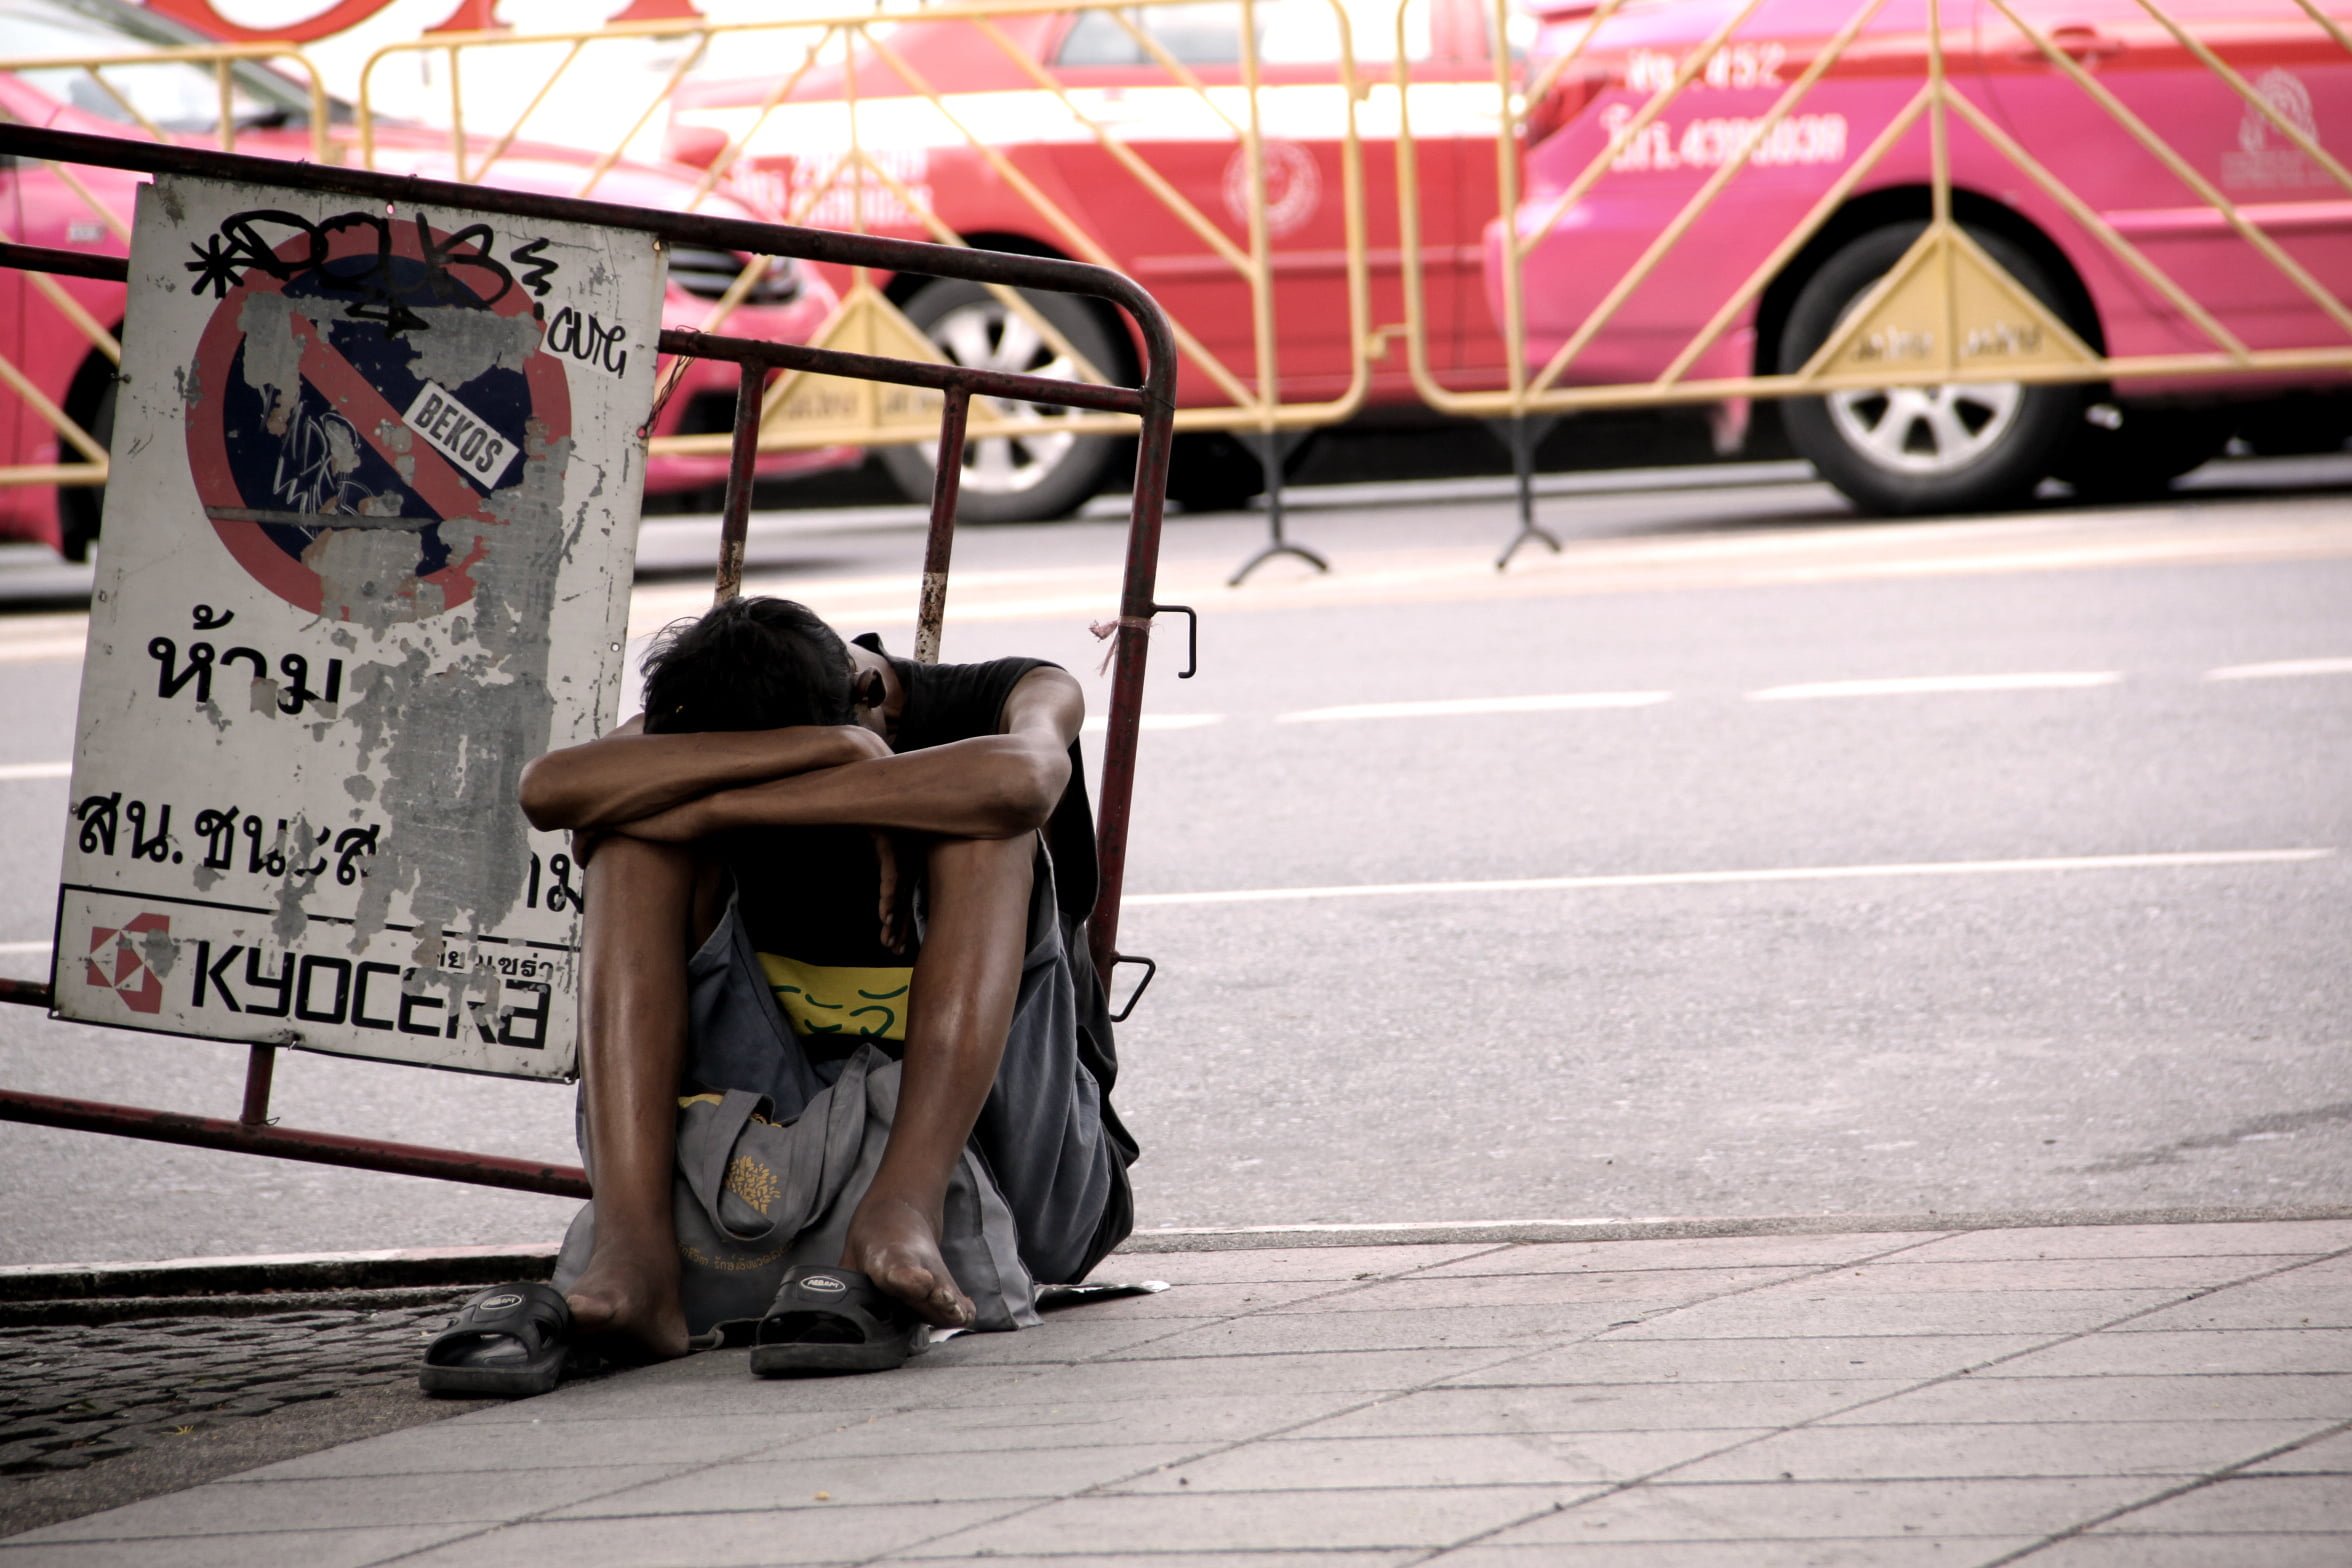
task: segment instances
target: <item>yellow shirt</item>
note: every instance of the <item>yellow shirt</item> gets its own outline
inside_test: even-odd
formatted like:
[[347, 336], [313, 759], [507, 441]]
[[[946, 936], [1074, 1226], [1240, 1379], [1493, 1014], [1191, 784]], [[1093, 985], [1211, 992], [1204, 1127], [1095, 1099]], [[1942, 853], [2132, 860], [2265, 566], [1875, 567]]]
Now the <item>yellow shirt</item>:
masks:
[[841, 1034], [904, 1043], [905, 1015], [912, 970], [907, 966], [869, 967], [809, 964], [781, 955], [762, 952], [758, 956], [774, 996], [795, 1030], [803, 1034]]

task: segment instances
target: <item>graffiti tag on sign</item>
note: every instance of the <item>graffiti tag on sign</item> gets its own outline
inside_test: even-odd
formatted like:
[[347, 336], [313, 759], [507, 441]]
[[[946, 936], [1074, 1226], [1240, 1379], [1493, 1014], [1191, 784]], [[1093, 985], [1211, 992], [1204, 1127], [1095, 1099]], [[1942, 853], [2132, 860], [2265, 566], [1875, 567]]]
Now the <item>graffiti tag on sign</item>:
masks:
[[584, 882], [561, 836], [532, 834], [515, 804], [521, 766], [546, 750], [589, 738], [614, 719], [653, 364], [664, 282], [653, 237], [458, 210], [385, 208], [283, 189], [164, 177], [139, 193], [112, 473], [77, 731], [52, 982], [65, 1016], [124, 1027], [525, 1076], [568, 1076]]

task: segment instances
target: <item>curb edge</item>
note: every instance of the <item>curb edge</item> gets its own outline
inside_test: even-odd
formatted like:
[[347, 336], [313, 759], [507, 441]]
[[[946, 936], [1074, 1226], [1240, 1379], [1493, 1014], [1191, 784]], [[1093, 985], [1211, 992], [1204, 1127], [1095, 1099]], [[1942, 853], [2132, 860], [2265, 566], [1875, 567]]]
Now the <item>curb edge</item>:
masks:
[[[1154, 1229], [1134, 1233], [1113, 1252], [1112, 1257], [1194, 1252], [1406, 1245], [1489, 1245], [2080, 1227], [2352, 1221], [2352, 1204], [2298, 1206], [2205, 1205], [2093, 1211], [1994, 1210], [1945, 1213], [1422, 1222]], [[66, 1300], [412, 1288], [548, 1277], [557, 1248], [540, 1244], [0, 1267], [0, 1303]]]

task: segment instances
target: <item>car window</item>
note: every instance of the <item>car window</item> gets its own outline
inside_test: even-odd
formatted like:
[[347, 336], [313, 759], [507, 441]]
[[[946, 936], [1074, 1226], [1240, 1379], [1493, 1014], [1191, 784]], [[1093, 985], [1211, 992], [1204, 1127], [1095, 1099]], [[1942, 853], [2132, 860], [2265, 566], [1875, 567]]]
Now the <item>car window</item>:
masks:
[[[1230, 0], [1207, 0], [1197, 3], [1145, 8], [1121, 13], [1179, 63], [1194, 66], [1239, 65], [1240, 7]], [[1324, 64], [1338, 60], [1340, 32], [1330, 0], [1262, 0], [1254, 7], [1259, 61], [1272, 65]], [[1137, 39], [1110, 12], [1084, 12], [1064, 37], [1055, 62], [1063, 66], [1139, 66], [1155, 63]], [[1342, 0], [1358, 61], [1391, 61], [1395, 47], [1394, 0]], [[1429, 58], [1431, 34], [1427, 4], [1415, 3], [1407, 14], [1407, 49], [1412, 60]]]
[[[1356, 57], [1361, 62], [1393, 63], [1397, 50], [1398, 16], [1397, 0], [1341, 0], [1340, 7], [1346, 14]], [[1404, 36], [1406, 60], [1423, 63], [1433, 55], [1432, 11], [1430, 0], [1410, 0], [1404, 10]], [[1312, 9], [1320, 14], [1320, 24], [1327, 33], [1333, 31], [1328, 0], [1312, 0]]]
[[[777, 77], [789, 76], [809, 66], [813, 51], [820, 65], [839, 65], [845, 53], [844, 35], [819, 27], [773, 27], [762, 25], [719, 34], [688, 77], [695, 81], [757, 82], [753, 103], [757, 103]], [[885, 18], [868, 20], [846, 38], [856, 44], [860, 60], [873, 59], [870, 41], [886, 41], [901, 35], [907, 23]], [[705, 3], [702, 8], [721, 24], [780, 20], [781, 8], [768, 1], [764, 10], [747, 10], [739, 4], [722, 13], [717, 5]], [[825, 6], [816, 8], [827, 16], [848, 8]]]
[[[1126, 18], [1179, 62], [1188, 65], [1238, 64], [1239, 5], [1210, 0], [1204, 3], [1156, 7], [1124, 13]], [[1152, 57], [1112, 12], [1084, 12], [1063, 39], [1057, 63], [1067, 66], [1132, 66], [1150, 63]]]
[[[1543, 30], [1543, 22], [1520, 5], [1514, 3], [1505, 15], [1504, 35], [1507, 59], [1522, 65], [1528, 60], [1531, 48]], [[1477, 58], [1488, 61], [1493, 59], [1494, 21], [1491, 5], [1481, 3], [1468, 6], [1466, 14], [1475, 21], [1475, 48]]]
[[[221, 104], [215, 67], [209, 63], [162, 61], [106, 66], [103, 83], [73, 60], [142, 54], [204, 41], [192, 35], [184, 37], [127, 7], [53, 0], [0, 0], [0, 56], [27, 85], [73, 108], [116, 123], [135, 126], [143, 119], [166, 131], [197, 132], [218, 128]], [[257, 66], [232, 65], [230, 110], [237, 123], [307, 117], [308, 97], [292, 84]]]

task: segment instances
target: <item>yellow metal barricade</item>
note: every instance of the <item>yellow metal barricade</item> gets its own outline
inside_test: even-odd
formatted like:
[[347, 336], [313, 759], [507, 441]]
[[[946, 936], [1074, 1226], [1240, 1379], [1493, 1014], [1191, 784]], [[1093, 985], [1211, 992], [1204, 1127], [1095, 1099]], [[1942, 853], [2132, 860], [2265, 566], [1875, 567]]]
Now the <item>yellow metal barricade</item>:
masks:
[[[1338, 151], [1346, 325], [1340, 387], [1313, 399], [1285, 397], [1286, 358], [1276, 284], [1283, 267], [1269, 196], [1271, 137], [1260, 114], [1266, 97], [1254, 0], [1237, 0], [1236, 81], [1212, 83], [1155, 37], [1148, 18], [1189, 0], [1067, 4], [1059, 0], [997, 0], [891, 17], [865, 13], [761, 24], [653, 22], [562, 34], [457, 33], [380, 49], [363, 70], [359, 103], [362, 156], [372, 150], [379, 83], [392, 63], [420, 56], [443, 61], [451, 154], [467, 180], [490, 180], [550, 103], [605, 50], [660, 44], [676, 57], [649, 92], [609, 112], [615, 134], [571, 194], [593, 195], [699, 68], [737, 56], [773, 61], [769, 90], [731, 115], [734, 126], [696, 156], [709, 164], [692, 201], [698, 205], [753, 168], [759, 147], [786, 133], [805, 151], [775, 204], [785, 221], [966, 244], [889, 131], [922, 120], [917, 150], [934, 161], [948, 148], [1010, 195], [1043, 249], [1102, 266], [1136, 267], [1003, 143], [1006, 101], [1016, 99], [1041, 136], [1094, 151], [1121, 204], [1172, 222], [1190, 248], [1184, 260], [1231, 295], [1212, 322], [1170, 312], [1184, 367], [1178, 429], [1272, 433], [1319, 427], [1351, 415], [1365, 400], [1368, 327], [1363, 181], [1355, 111], [1362, 93], [1345, 9], [1326, 0], [1339, 47], [1325, 101]], [[1240, 175], [1223, 189], [1238, 236], [1127, 139], [1131, 126], [1106, 110], [1117, 95], [1069, 87], [1012, 33], [1014, 24], [1058, 14], [1098, 17], [1159, 73], [1154, 90], [1185, 99], [1184, 113], [1238, 149]], [[905, 443], [937, 426], [929, 394], [786, 375], [768, 393], [763, 450]], [[836, 315], [817, 333], [819, 345], [861, 352], [945, 357], [899, 309], [906, 297], [862, 269], [848, 277]], [[989, 71], [1015, 84], [975, 94], [931, 78], [903, 46], [905, 27], [965, 27]], [[536, 87], [513, 94], [521, 109], [492, 127], [468, 115], [462, 83], [493, 51], [533, 50], [546, 61]], [[1075, 412], [1043, 416], [1025, 406], [992, 404], [972, 410], [971, 439], [1116, 432], [1121, 421]], [[1083, 380], [1111, 381], [1120, 367], [1097, 364], [1032, 297], [992, 285], [997, 303], [1024, 322], [1064, 371]], [[658, 439], [656, 453], [724, 453], [729, 438], [715, 433]], [[710, 308], [709, 329], [739, 307], [752, 280], [748, 273]], [[1212, 344], [1238, 314], [1248, 322], [1244, 353]], [[890, 85], [884, 96], [860, 85], [878, 76]], [[828, 98], [801, 92], [813, 79], [827, 85]]]
[[[305, 122], [296, 130], [313, 162], [327, 161], [329, 101], [313, 65], [291, 46], [264, 44], [160, 49], [136, 54], [0, 56], [0, 73], [63, 89], [87, 111], [120, 124], [123, 134], [164, 141], [211, 143], [224, 151], [247, 150], [256, 132], [286, 136], [274, 106], [254, 106], [252, 67], [276, 67], [270, 87], [306, 100]], [[112, 284], [62, 281], [45, 273], [29, 272], [23, 278], [29, 292], [16, 341], [52, 369], [48, 378], [0, 351], [0, 386], [22, 402], [74, 460], [0, 465], [0, 488], [37, 487], [86, 490], [106, 483], [105, 390], [122, 355], [115, 328], [122, 314], [122, 290]], [[86, 217], [68, 221], [66, 234], [19, 232], [9, 220], [0, 220], [0, 242], [56, 246], [62, 240], [112, 251], [128, 250], [129, 202], [92, 187], [84, 171], [44, 160], [25, 167], [21, 177], [54, 182]], [[160, 124], [151, 91], [164, 82], [183, 113], [198, 100], [209, 100], [215, 122], [207, 132]], [[61, 544], [76, 556], [88, 547], [69, 520]]]
[[[379, 50], [362, 69], [355, 123], [333, 127], [317, 71], [293, 49], [264, 44], [85, 60], [0, 61], [0, 69], [74, 72], [136, 134], [165, 135], [120, 73], [158, 67], [208, 72], [224, 144], [238, 144], [236, 72], [278, 62], [309, 100], [307, 151], [317, 160], [414, 166], [421, 136], [393, 134], [380, 104], [414, 66], [447, 153], [428, 157], [466, 180], [608, 195], [632, 155], [716, 65], [760, 76], [756, 90], [708, 113], [676, 111], [702, 167], [681, 204], [690, 211], [751, 183], [784, 218], [856, 231], [1025, 247], [1140, 272], [1133, 231], [1151, 227], [1183, 361], [1179, 430], [1237, 432], [1263, 445], [1349, 417], [1369, 400], [1409, 394], [1444, 415], [1508, 422], [1525, 484], [1539, 423], [1568, 413], [1887, 390], [2316, 377], [2352, 370], [2352, 308], [2271, 206], [2202, 169], [2175, 125], [2128, 104], [2074, 37], [2056, 37], [2027, 0], [1851, 0], [1801, 38], [1774, 31], [1774, 0], [1739, 0], [1698, 41], [1627, 56], [1610, 30], [1664, 9], [1600, 0], [1557, 55], [1524, 66], [1504, 45], [1513, 0], [1474, 0], [1488, 12], [1483, 88], [1417, 64], [1407, 0], [1388, 13], [1394, 41], [1359, 50], [1350, 15], [1367, 0], [984, 0], [787, 22], [634, 22], [564, 34], [445, 33]], [[2025, 61], [2072, 94], [2118, 147], [2144, 159], [2310, 323], [2301, 341], [2251, 334], [2212, 296], [2210, 277], [2186, 275], [2113, 219], [2064, 158], [1988, 99], [1977, 61], [1990, 48], [2013, 76]], [[2195, 19], [2175, 14], [2204, 0], [2105, 0], [2242, 105], [2246, 167], [2265, 178], [2292, 162], [2297, 180], [2352, 200], [2352, 178], [2295, 84], [2232, 66]], [[937, 421], [930, 394], [788, 374], [767, 389], [761, 444], [770, 452], [920, 441]], [[2084, 296], [2069, 301], [2019, 275], [1979, 220], [1991, 206], [2072, 242], [2187, 333], [2168, 348], [2116, 351]], [[1799, 359], [1767, 331], [1857, 212], [1893, 213], [1916, 225], [1915, 239]], [[1687, 176], [1618, 251], [1584, 268], [1591, 293], [1565, 323], [1531, 271], [1621, 186], [1678, 167]], [[0, 389], [26, 402], [71, 458], [0, 469], [0, 485], [94, 485], [105, 477], [99, 412], [78, 380], [71, 392], [0, 356]], [[950, 357], [907, 313], [913, 285], [861, 270], [840, 277], [838, 308], [812, 340], [833, 348], [902, 357]], [[1532, 110], [1564, 83], [1598, 76], [1613, 95], [1603, 138], [1531, 201], [1523, 144]], [[1052, 374], [1108, 382], [1126, 344], [1104, 332], [1074, 330], [1069, 309], [993, 284], [987, 292]], [[971, 412], [974, 450], [1116, 433], [1118, 421], [985, 403]], [[37, 276], [27, 309], [64, 320], [91, 365], [113, 363], [116, 307], [91, 290]], [[1124, 85], [1092, 85], [1035, 45], [1039, 19], [1067, 16], [1123, 49]], [[1328, 11], [1333, 55], [1304, 81], [1293, 54], [1268, 67], [1262, 32], [1277, 4]], [[1368, 233], [1389, 218], [1385, 200], [1369, 213], [1361, 140], [1395, 116], [1395, 260]], [[960, 232], [942, 170], [990, 184], [1019, 231]], [[1432, 178], [1434, 139], [1448, 137], [1449, 172], [1492, 163], [1491, 288], [1467, 273], [1485, 176]], [[762, 302], [759, 264], [706, 279], [705, 331]], [[1303, 244], [1294, 230], [1297, 180], [1336, 185], [1337, 243]], [[2305, 41], [2352, 63], [2352, 32], [2320, 0], [2266, 0], [2307, 25]], [[1162, 23], [1234, 28], [1222, 75], [1169, 45]], [[1855, 74], [1887, 89], [1848, 140], [1821, 106]], [[586, 94], [597, 150], [549, 158], [537, 141]], [[910, 46], [910, 28], [957, 27], [970, 52], [949, 80]], [[1726, 214], [1763, 178], [1799, 195], [1722, 243]], [[1231, 150], [1215, 194], [1153, 141]], [[1677, 292], [1675, 340], [1628, 354], [1629, 321], [1662, 335], [1652, 295], [1663, 278]], [[715, 459], [730, 438], [717, 430], [658, 437], [655, 453]], [[1401, 271], [1401, 322], [1372, 319], [1374, 267]], [[1697, 95], [1750, 89], [1737, 114], [1675, 120]], [[113, 244], [124, 234], [120, 203], [76, 192]], [[1091, 190], [1025, 142], [1080, 154]], [[467, 89], [495, 75], [502, 85], [492, 124]], [[1331, 278], [1305, 334], [1302, 277]], [[1401, 341], [1406, 378], [1373, 369]], [[603, 68], [634, 50], [635, 78]]]
[[[1447, 377], [1431, 341], [1421, 154], [1409, 113], [1396, 147], [1411, 374], [1424, 400], [1445, 413], [1518, 421], [1580, 411], [1860, 392], [1901, 386], [2097, 382], [2352, 371], [2352, 309], [2250, 213], [2085, 64], [2081, 39], [2055, 37], [2011, 0], [1981, 0], [1981, 27], [2015, 33], [2001, 55], [2060, 73], [2123, 147], [2142, 150], [2223, 230], [2286, 280], [2328, 330], [2319, 341], [2256, 347], [2048, 166], [1954, 77], [1987, 43], [1972, 29], [1958, 49], [1949, 17], [1961, 0], [1924, 0], [1924, 22], [1888, 20], [1900, 3], [1866, 0], [1821, 28], [1822, 40], [1771, 50], [1778, 93], [1759, 117], [1738, 119], [1695, 163], [1687, 158], [1693, 121], [1677, 154], [1667, 113], [1742, 68], [1771, 33], [1750, 28], [1765, 0], [1728, 7], [1706, 38], [1677, 56], [1594, 49], [1645, 8], [1601, 0], [1567, 49], [1528, 71], [1497, 49], [1493, 87], [1502, 127], [1493, 147], [1499, 200], [1487, 246], [1500, 355], [1490, 379]], [[1769, 245], [1756, 263], [1725, 273], [1708, 297], [1680, 301], [1694, 330], [1640, 379], [1622, 374], [1626, 353], [1586, 369], [1622, 323], [1629, 299], [1678, 261], [1725, 194], [1769, 151], [1804, 140], [1789, 134], [1842, 64], [1873, 54], [1866, 68], [1884, 72], [1888, 35], [1916, 45], [1924, 67], [1861, 146], [1818, 159], [1795, 220], [1744, 242]], [[2093, 320], [2030, 287], [1988, 249], [1958, 204], [2001, 200], [1955, 181], [1955, 136], [1973, 136], [1971, 158], [2070, 223], [2197, 334], [2196, 346], [2171, 352], [2109, 353]], [[1800, 364], [1778, 364], [1764, 341], [1740, 373], [1693, 374], [1735, 327], [1756, 321], [1759, 301], [1821, 258], [1807, 249], [1846, 213], [1898, 186], [1916, 205], [1874, 209], [1925, 222], [1923, 231]], [[1538, 342], [1529, 325], [1530, 258], [1574, 232], [1602, 181], [1714, 164], [1685, 200], [1661, 207], [1636, 258], [1613, 275], [1572, 326]], [[1522, 145], [1533, 109], [1580, 69], [1608, 88], [1650, 89], [1636, 111], [1615, 107], [1605, 143], [1539, 206], [1525, 195]], [[2272, 139], [2322, 173], [2334, 197], [2352, 196], [2352, 174], [2324, 148], [2286, 90], [2261, 91], [2157, 0], [2138, 0], [2138, 12], [2243, 102], [2247, 143]], [[2294, 0], [2319, 43], [2352, 50], [2345, 28], [2310, 0]], [[1926, 165], [1916, 181], [1890, 168], [1925, 129]], [[1509, 0], [1494, 0], [1494, 36], [1505, 33]], [[1397, 81], [1408, 84], [1410, 67], [1400, 50]], [[1679, 289], [1695, 275], [1687, 265], [1673, 274]]]

